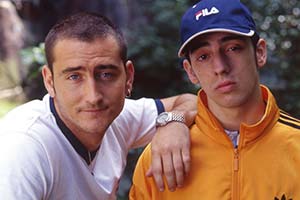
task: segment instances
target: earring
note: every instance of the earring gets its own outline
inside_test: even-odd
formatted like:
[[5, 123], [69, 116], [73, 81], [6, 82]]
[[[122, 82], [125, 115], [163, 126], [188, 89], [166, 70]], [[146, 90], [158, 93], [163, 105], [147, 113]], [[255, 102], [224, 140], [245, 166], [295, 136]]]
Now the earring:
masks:
[[128, 88], [126, 96], [127, 98], [131, 97], [131, 90], [129, 89]]

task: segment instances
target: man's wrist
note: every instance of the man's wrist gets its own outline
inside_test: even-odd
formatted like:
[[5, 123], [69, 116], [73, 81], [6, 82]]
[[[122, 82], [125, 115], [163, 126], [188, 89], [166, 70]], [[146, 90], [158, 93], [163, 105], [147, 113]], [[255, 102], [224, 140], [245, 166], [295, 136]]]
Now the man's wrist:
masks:
[[172, 112], [164, 112], [159, 114], [156, 120], [156, 126], [160, 127], [163, 126], [164, 126], [171, 122], [178, 122], [185, 123], [185, 117], [183, 113], [179, 112], [174, 112], [174, 111]]

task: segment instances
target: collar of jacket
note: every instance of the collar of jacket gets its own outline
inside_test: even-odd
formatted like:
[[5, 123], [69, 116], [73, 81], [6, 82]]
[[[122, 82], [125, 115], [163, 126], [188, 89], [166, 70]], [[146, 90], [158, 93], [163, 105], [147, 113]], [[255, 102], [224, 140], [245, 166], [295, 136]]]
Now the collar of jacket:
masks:
[[[268, 88], [261, 84], [262, 97], [266, 103], [266, 107], [265, 112], [261, 120], [256, 123], [251, 125], [243, 124], [240, 125], [240, 130], [239, 149], [253, 142], [258, 138], [269, 132], [269, 130], [274, 126], [277, 121], [279, 117], [279, 109], [277, 105], [274, 97]], [[203, 100], [206, 96], [205, 92], [201, 89], [198, 94], [198, 113], [195, 120], [197, 128], [201, 130], [202, 133], [206, 135], [212, 139], [216, 142], [226, 146], [233, 147], [232, 143], [226, 134], [223, 128], [220, 123], [212, 113], [208, 109]]]

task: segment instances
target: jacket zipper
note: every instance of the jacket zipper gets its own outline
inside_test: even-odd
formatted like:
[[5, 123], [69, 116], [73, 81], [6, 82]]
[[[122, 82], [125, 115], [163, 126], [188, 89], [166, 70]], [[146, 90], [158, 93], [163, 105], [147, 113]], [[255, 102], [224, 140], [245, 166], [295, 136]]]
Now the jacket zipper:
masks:
[[233, 169], [233, 185], [232, 196], [232, 200], [238, 200], [238, 179], [239, 163], [239, 155], [238, 148], [235, 148], [234, 151]]

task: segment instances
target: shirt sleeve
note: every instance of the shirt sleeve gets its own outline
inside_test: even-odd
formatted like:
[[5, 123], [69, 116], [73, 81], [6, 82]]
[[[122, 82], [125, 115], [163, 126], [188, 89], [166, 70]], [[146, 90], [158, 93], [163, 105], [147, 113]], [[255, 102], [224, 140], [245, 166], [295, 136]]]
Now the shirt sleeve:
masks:
[[159, 112], [164, 111], [164, 107], [160, 100], [156, 100], [148, 98], [142, 98], [137, 100], [126, 99], [123, 110], [114, 122], [112, 127], [118, 126], [119, 130], [118, 132], [122, 131], [121, 132], [124, 141], [126, 141], [128, 148], [135, 148], [144, 146], [150, 142], [156, 130], [155, 122]]
[[161, 100], [160, 99], [156, 99], [154, 100], [156, 105], [158, 114], [159, 114], [165, 111], [164, 105], [163, 104]]
[[24, 200], [36, 200], [47, 199], [47, 194], [46, 190], [49, 189], [47, 183], [50, 178], [49, 175], [51, 171], [47, 162], [46, 157], [40, 144], [30, 137], [22, 134], [0, 134], [0, 199], [4, 199], [17, 200], [21, 199]]

